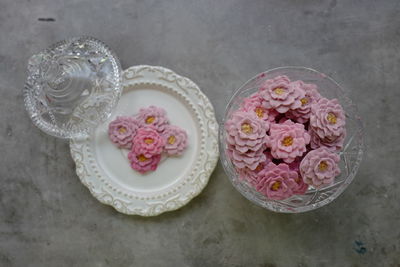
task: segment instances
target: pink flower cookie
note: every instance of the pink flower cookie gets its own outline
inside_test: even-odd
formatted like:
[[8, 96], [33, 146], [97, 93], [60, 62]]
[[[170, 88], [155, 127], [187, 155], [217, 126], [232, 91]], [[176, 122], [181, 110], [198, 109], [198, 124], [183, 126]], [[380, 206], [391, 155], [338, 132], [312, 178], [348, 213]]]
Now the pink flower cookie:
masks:
[[250, 96], [244, 99], [239, 110], [252, 113], [262, 120], [272, 122], [276, 119], [275, 118], [279, 113], [276, 111], [272, 109], [266, 109], [263, 105], [263, 100], [260, 95], [258, 91]]
[[314, 133], [318, 135], [321, 140], [326, 140], [333, 141], [344, 134], [345, 128], [345, 116], [344, 111], [342, 107], [339, 103], [337, 99], [329, 100], [325, 98], [321, 98], [319, 101], [311, 106], [310, 126]]
[[265, 161], [266, 160], [266, 156], [263, 152], [265, 147], [264, 148], [264, 144], [260, 149], [256, 151], [251, 151], [250, 149], [247, 153], [242, 153], [236, 150], [232, 145], [228, 145], [227, 153], [233, 164], [237, 169], [242, 169], [247, 168], [251, 170], [255, 170], [259, 164]]
[[259, 178], [258, 174], [271, 162], [272, 162], [272, 157], [270, 153], [268, 152], [264, 152], [265, 157], [266, 155], [266, 160], [259, 163], [255, 169], [253, 170], [250, 169], [246, 167], [242, 169], [237, 168], [238, 173], [241, 180], [245, 180], [248, 181], [251, 185], [256, 186], [257, 182], [258, 182]]
[[295, 179], [296, 185], [292, 188], [294, 194], [299, 195], [303, 195], [307, 192], [309, 185], [304, 182], [299, 172], [297, 172], [297, 178]]
[[153, 127], [160, 133], [164, 131], [165, 128], [169, 123], [168, 119], [166, 115], [166, 111], [164, 109], [154, 106], [148, 106], [150, 107], [140, 109], [138, 114], [136, 117], [140, 127], [152, 126]]
[[267, 135], [267, 131], [269, 127], [269, 122], [261, 120], [253, 114], [245, 112], [240, 111], [236, 111], [231, 117], [225, 124], [225, 128], [227, 135], [227, 140], [228, 144], [232, 146], [236, 150], [241, 153], [251, 152], [258, 151], [263, 147], [268, 137]]
[[237, 171], [239, 175], [239, 179], [244, 180], [248, 182], [253, 186], [257, 186], [256, 185], [258, 182], [258, 177], [259, 179], [258, 173], [264, 168], [264, 164], [263, 163], [259, 163], [255, 170], [250, 170], [249, 168], [237, 169]]
[[260, 89], [260, 95], [263, 100], [263, 106], [268, 109], [274, 109], [280, 113], [285, 113], [289, 110], [293, 110], [301, 107], [301, 103], [300, 99], [305, 98], [305, 92], [301, 88], [297, 86], [293, 86], [287, 76], [279, 76], [272, 79], [270, 79], [264, 82]]
[[325, 148], [320, 148], [311, 151], [302, 159], [300, 166], [300, 172], [303, 179], [304, 183], [314, 186], [316, 188], [320, 188], [324, 186], [332, 184], [334, 180], [334, 178], [340, 174], [340, 169], [338, 164], [340, 160], [340, 156], [337, 154], [332, 152]]
[[136, 133], [138, 128], [137, 122], [134, 118], [126, 116], [119, 116], [109, 124], [108, 133], [110, 140], [119, 147], [121, 148], [125, 148], [130, 149], [132, 145], [132, 140]]
[[163, 137], [165, 141], [165, 145], [164, 150], [168, 155], [181, 155], [183, 151], [187, 146], [187, 135], [186, 131], [177, 126], [167, 125], [164, 130], [162, 134]]
[[287, 164], [283, 163], [276, 165], [274, 163], [269, 163], [259, 174], [259, 179], [255, 189], [270, 199], [276, 200], [280, 200], [285, 199], [290, 197], [294, 194], [293, 189], [298, 188], [296, 181], [298, 177], [298, 172], [291, 170]]
[[299, 108], [291, 110], [288, 111], [286, 115], [288, 118], [292, 119], [297, 122], [301, 123], [305, 123], [310, 120], [309, 119], [311, 114], [311, 105], [317, 102], [321, 97], [321, 96], [317, 90], [317, 86], [313, 84], [307, 84], [302, 81], [299, 80], [291, 83], [291, 86], [297, 87], [302, 89], [305, 93], [304, 97], [300, 99], [301, 105]]
[[308, 131], [311, 137], [310, 145], [312, 149], [316, 149], [320, 147], [324, 147], [334, 152], [336, 151], [340, 151], [343, 147], [344, 142], [346, 135], [346, 130], [344, 129], [341, 135], [331, 140], [327, 138], [323, 139], [322, 139], [312, 130]]
[[302, 156], [305, 151], [306, 153], [306, 146], [310, 141], [310, 135], [306, 132], [303, 124], [295, 123], [290, 120], [286, 120], [286, 121], [280, 124], [273, 124], [271, 125], [269, 142], [268, 145], [271, 149], [271, 153], [274, 158], [278, 159], [282, 159], [284, 162], [289, 163], [293, 162], [297, 157]]
[[128, 154], [128, 158], [130, 161], [132, 169], [133, 169], [141, 173], [144, 173], [148, 171], [152, 171], [156, 170], [159, 162], [160, 162], [161, 156], [160, 154], [149, 157], [146, 157], [142, 154], [136, 154], [132, 151], [131, 150]]
[[165, 143], [164, 138], [152, 127], [145, 127], [143, 128], [139, 128], [133, 140], [132, 150], [135, 155], [142, 155], [147, 158], [151, 158], [151, 157], [162, 153]]

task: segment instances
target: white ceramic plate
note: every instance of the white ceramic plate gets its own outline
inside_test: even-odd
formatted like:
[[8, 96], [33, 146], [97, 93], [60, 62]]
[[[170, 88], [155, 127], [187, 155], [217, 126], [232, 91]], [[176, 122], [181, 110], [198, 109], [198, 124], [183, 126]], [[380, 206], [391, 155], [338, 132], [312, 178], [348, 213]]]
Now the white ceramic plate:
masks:
[[[127, 214], [135, 214], [145, 216], [154, 216], [164, 212], [180, 208], [201, 192], [206, 185], [218, 159], [218, 127], [213, 108], [209, 100], [191, 80], [180, 76], [166, 68], [142, 65], [128, 68], [123, 74], [123, 83], [124, 89], [120, 100], [109, 120], [97, 127], [89, 138], [81, 139], [73, 139], [70, 143], [71, 154], [76, 164], [76, 171], [81, 181], [100, 202], [110, 205], [120, 212]], [[136, 114], [141, 107], [146, 107], [150, 105], [158, 106], [165, 109], [171, 124], [179, 126], [187, 131], [189, 144], [183, 155], [179, 157], [168, 157], [159, 164], [156, 171], [141, 174], [131, 169], [127, 156], [127, 150], [117, 148], [109, 139], [107, 133], [108, 125], [116, 116]]]

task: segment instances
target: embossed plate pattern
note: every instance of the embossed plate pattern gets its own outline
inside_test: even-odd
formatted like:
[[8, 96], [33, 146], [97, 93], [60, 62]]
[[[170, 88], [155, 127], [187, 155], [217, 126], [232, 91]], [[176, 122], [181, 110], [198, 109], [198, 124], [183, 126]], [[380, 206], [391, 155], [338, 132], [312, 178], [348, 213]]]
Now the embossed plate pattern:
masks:
[[[154, 216], [164, 212], [180, 208], [201, 192], [206, 185], [218, 159], [218, 127], [213, 108], [209, 100], [191, 80], [180, 76], [165, 68], [141, 65], [128, 68], [123, 74], [123, 93], [117, 106], [110, 118], [104, 123], [98, 126], [89, 137], [82, 139], [73, 139], [70, 143], [71, 154], [76, 164], [76, 171], [81, 181], [100, 202], [110, 205], [120, 212], [127, 214], [135, 214], [143, 216]], [[116, 147], [108, 140], [107, 129], [108, 125], [116, 116], [125, 115], [132, 115], [138, 112], [139, 108], [154, 105], [162, 107], [166, 110], [171, 123], [180, 126], [188, 132], [189, 144], [182, 157], [169, 157], [160, 163], [156, 171], [142, 175], [130, 168], [126, 155], [127, 151]]]

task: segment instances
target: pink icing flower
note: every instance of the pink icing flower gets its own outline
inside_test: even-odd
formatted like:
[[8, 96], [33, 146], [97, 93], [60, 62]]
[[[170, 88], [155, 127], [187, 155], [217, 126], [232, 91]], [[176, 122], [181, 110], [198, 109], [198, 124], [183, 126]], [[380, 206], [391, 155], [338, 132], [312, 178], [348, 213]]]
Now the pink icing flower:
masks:
[[142, 154], [136, 154], [132, 151], [131, 150], [128, 154], [128, 158], [130, 161], [132, 169], [139, 171], [140, 173], [144, 173], [148, 171], [152, 171], [156, 170], [159, 162], [160, 162], [161, 156], [160, 154], [151, 156], [152, 157], [146, 157]]
[[310, 141], [310, 135], [306, 132], [303, 124], [295, 123], [290, 120], [286, 120], [283, 124], [271, 124], [269, 143], [268, 145], [271, 149], [271, 153], [274, 158], [281, 159], [286, 163], [290, 163], [294, 161], [298, 156], [302, 156], [305, 151], [306, 153], [306, 146]]
[[168, 155], [181, 155], [184, 149], [186, 148], [187, 144], [187, 135], [186, 131], [177, 126], [167, 125], [164, 130], [162, 134], [163, 137], [165, 141], [165, 145], [164, 150]]
[[304, 97], [300, 99], [301, 105], [298, 109], [289, 110], [286, 116], [300, 123], [305, 123], [309, 120], [311, 113], [311, 105], [318, 102], [317, 101], [321, 98], [321, 96], [317, 90], [317, 86], [313, 84], [307, 84], [302, 81], [299, 80], [291, 83], [292, 86], [301, 88], [305, 93]]
[[294, 194], [299, 195], [304, 195], [308, 189], [309, 185], [304, 182], [299, 172], [296, 172], [298, 176], [297, 177], [295, 180], [296, 184], [292, 189]]
[[340, 156], [337, 154], [332, 152], [325, 148], [322, 147], [315, 150], [310, 151], [302, 160], [300, 166], [300, 172], [303, 179], [304, 183], [314, 186], [316, 188], [320, 188], [326, 185], [329, 185], [333, 183], [335, 177], [340, 174], [340, 169], [338, 164], [340, 160]]
[[110, 140], [118, 146], [118, 147], [130, 149], [132, 145], [132, 140], [136, 133], [138, 128], [137, 122], [134, 118], [126, 116], [119, 116], [109, 124], [108, 132]]
[[169, 123], [168, 119], [166, 115], [166, 111], [164, 109], [154, 106], [148, 106], [150, 107], [140, 109], [138, 114], [136, 118], [139, 123], [140, 127], [152, 126], [153, 127], [160, 133], [164, 131], [165, 128]]
[[336, 151], [340, 151], [343, 147], [344, 142], [346, 135], [346, 130], [344, 129], [341, 135], [331, 140], [327, 138], [323, 139], [322, 139], [312, 130], [308, 131], [311, 137], [310, 145], [312, 149], [316, 149], [320, 147], [324, 147], [334, 152]]
[[238, 169], [242, 169], [247, 168], [251, 170], [255, 170], [259, 164], [265, 161], [267, 156], [263, 153], [264, 147], [265, 149], [264, 145], [257, 151], [253, 151], [249, 150], [245, 153], [242, 153], [236, 150], [232, 145], [228, 145], [227, 151], [228, 155], [228, 156], [231, 160], [234, 166]]
[[135, 155], [143, 154], [145, 158], [150, 158], [155, 155], [161, 154], [165, 145], [165, 141], [162, 137], [154, 128], [150, 127], [145, 127], [143, 128], [139, 128], [133, 140], [132, 150]]
[[238, 110], [242, 111], [249, 112], [254, 114], [259, 118], [265, 121], [274, 122], [275, 118], [279, 113], [272, 109], [266, 109], [263, 105], [263, 100], [260, 96], [259, 92], [256, 92], [249, 97], [245, 98], [241, 104], [241, 108]]
[[259, 179], [255, 189], [270, 199], [276, 200], [280, 200], [285, 199], [290, 197], [294, 194], [293, 189], [298, 188], [296, 181], [298, 177], [298, 172], [291, 170], [287, 164], [283, 163], [276, 165], [274, 163], [269, 163], [259, 174]]
[[259, 178], [258, 174], [271, 162], [272, 162], [272, 157], [269, 152], [264, 152], [265, 156], [266, 156], [266, 160], [262, 162], [260, 162], [254, 170], [252, 170], [246, 167], [242, 169], [237, 169], [239, 175], [239, 179], [248, 181], [251, 185], [256, 186], [257, 182], [258, 182]]
[[269, 122], [261, 120], [253, 114], [245, 112], [240, 111], [236, 111], [226, 123], [225, 128], [227, 135], [227, 143], [235, 148], [234, 149], [241, 153], [251, 152], [258, 151], [263, 147], [268, 137], [266, 133], [269, 127]]
[[287, 76], [279, 76], [272, 79], [270, 79], [264, 82], [260, 89], [260, 95], [263, 99], [263, 106], [268, 109], [274, 109], [280, 113], [285, 113], [291, 109], [296, 109], [301, 107], [301, 103], [300, 99], [304, 98], [305, 94], [304, 90], [297, 86], [293, 86]]
[[339, 103], [337, 99], [329, 100], [325, 98], [321, 98], [319, 101], [311, 106], [310, 126], [314, 133], [318, 135], [320, 139], [333, 141], [342, 135], [345, 129], [345, 115], [342, 107]]

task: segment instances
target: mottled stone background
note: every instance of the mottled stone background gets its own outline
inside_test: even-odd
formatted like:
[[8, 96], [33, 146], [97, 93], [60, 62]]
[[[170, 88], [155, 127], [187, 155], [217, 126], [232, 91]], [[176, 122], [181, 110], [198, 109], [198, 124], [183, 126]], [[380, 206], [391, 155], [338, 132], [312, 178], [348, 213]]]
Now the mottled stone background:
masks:
[[[0, 0], [0, 266], [341, 266], [400, 266], [400, 190], [399, 186], [400, 120], [400, 93], [399, 82], [400, 60], [400, 2], [396, 0], [378, 1], [308, 1], [304, 0], [248, 1], [179, 0], [165, 1], [100, 0], [96, 1], [70, 0]], [[152, 218], [120, 215], [110, 207], [100, 204], [77, 179], [67, 143], [48, 136], [33, 127], [23, 107], [22, 91], [27, 60], [32, 54], [58, 40], [77, 35], [92, 35], [109, 44], [119, 55], [124, 68], [140, 64], [165, 66], [195, 81], [210, 98], [220, 119], [230, 95], [250, 77], [269, 68], [288, 65], [303, 65], [325, 72], [345, 86], [356, 103], [364, 120], [367, 139], [367, 151], [355, 180], [344, 194], [333, 203], [316, 211], [295, 215], [275, 214], [253, 205], [233, 189], [219, 164], [203, 193], [182, 209]]]

